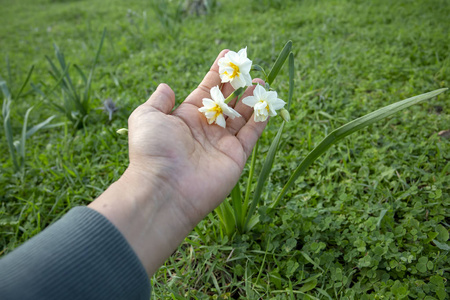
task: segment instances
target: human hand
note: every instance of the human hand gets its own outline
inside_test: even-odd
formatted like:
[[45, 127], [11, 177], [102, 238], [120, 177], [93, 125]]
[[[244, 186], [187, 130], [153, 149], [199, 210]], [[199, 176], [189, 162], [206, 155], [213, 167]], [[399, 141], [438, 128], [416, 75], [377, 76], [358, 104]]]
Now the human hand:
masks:
[[[198, 88], [194, 90], [178, 108], [172, 111], [175, 103], [175, 95], [168, 85], [161, 84], [149, 99], [135, 110], [129, 118], [129, 148], [130, 164], [123, 176], [115, 185], [114, 192], [106, 193], [90, 205], [111, 220], [123, 233], [142, 260], [149, 248], [149, 233], [136, 233], [135, 228], [153, 228], [154, 233], [152, 238], [163, 241], [158, 250], [162, 256], [147, 269], [149, 274], [155, 271], [154, 265], [163, 262], [196, 224], [223, 201], [237, 182], [254, 145], [264, 129], [266, 122], [255, 123], [252, 117], [253, 109], [240, 102], [235, 106], [235, 101], [229, 102], [231, 106], [243, 116], [241, 118], [227, 119], [226, 129], [214, 124], [209, 126], [204, 115], [198, 111], [203, 98], [210, 98], [210, 88], [221, 84], [218, 69], [218, 61], [228, 50], [224, 50], [220, 54]], [[227, 82], [221, 89], [226, 98], [234, 90]], [[254, 86], [248, 88], [243, 97], [252, 94]], [[123, 194], [113, 206], [111, 199]], [[131, 212], [126, 213], [131, 205]], [[151, 249], [153, 256], [156, 249]], [[123, 197], [134, 200], [123, 200]]]

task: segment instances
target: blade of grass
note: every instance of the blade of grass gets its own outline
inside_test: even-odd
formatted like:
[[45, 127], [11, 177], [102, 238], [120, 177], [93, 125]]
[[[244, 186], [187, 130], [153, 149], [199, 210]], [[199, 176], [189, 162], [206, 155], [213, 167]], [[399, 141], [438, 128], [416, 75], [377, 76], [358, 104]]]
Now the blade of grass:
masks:
[[8, 79], [7, 83], [11, 88], [13, 85], [11, 70], [10, 64], [9, 57], [7, 54], [5, 57], [6, 67], [7, 69]]
[[240, 222], [244, 223], [246, 218], [247, 210], [249, 205], [249, 201], [253, 179], [254, 171], [256, 163], [258, 150], [259, 146], [259, 140], [258, 140], [253, 149], [251, 163], [249, 173], [247, 184], [244, 201], [243, 208], [242, 221]]
[[28, 138], [34, 134], [36, 132], [41, 129], [46, 128], [50, 128], [46, 125], [49, 123], [57, 116], [51, 116], [44, 121], [34, 126], [28, 130], [26, 134], [26, 138]]
[[293, 95], [294, 87], [295, 66], [294, 63], [294, 54], [291, 52], [289, 55], [289, 62], [288, 60], [289, 68], [289, 89], [288, 98], [287, 109], [289, 112], [291, 104]]
[[239, 183], [239, 181], [235, 186], [231, 192], [231, 199], [232, 205], [231, 205], [234, 212], [235, 225], [239, 232], [242, 232], [243, 228], [242, 220], [243, 206], [241, 193]]
[[[65, 77], [67, 84], [68, 87], [68, 91], [71, 91], [73, 100], [80, 103], [80, 99], [73, 85], [69, 72], [65, 72]], [[64, 70], [69, 69], [70, 64], [66, 64], [66, 63], [64, 55], [57, 46], [58, 45], [54, 44], [55, 52], [55, 54], [60, 64], [61, 68], [61, 70]]]
[[7, 141], [10, 154], [15, 170], [18, 171], [20, 170], [19, 164], [18, 164], [16, 155], [15, 150], [13, 138], [12, 128], [10, 120], [10, 113], [11, 95], [5, 81], [0, 81], [0, 89], [2, 90], [4, 97], [2, 108], [3, 121], [3, 125]]
[[301, 162], [295, 170], [273, 204], [269, 207], [268, 211], [270, 211], [276, 207], [277, 207], [289, 188], [293, 185], [298, 177], [321, 155], [334, 144], [345, 137], [358, 130], [368, 126], [401, 110], [434, 97], [446, 91], [449, 88], [444, 88], [406, 99], [384, 107], [352, 121], [333, 131], [320, 142]]
[[270, 147], [267, 155], [261, 172], [253, 195], [253, 199], [247, 215], [245, 225], [244, 227], [247, 232], [248, 228], [248, 224], [256, 209], [257, 204], [260, 202], [262, 190], [272, 168], [274, 159], [279, 145], [285, 122], [283, 122], [280, 127], [275, 138], [274, 139]]
[[20, 148], [19, 153], [21, 158], [20, 167], [23, 169], [25, 165], [25, 152], [26, 144], [27, 130], [27, 126], [29, 115], [31, 111], [33, 108], [33, 106], [29, 108], [28, 109], [25, 114], [22, 130], [21, 140], [19, 146], [20, 144], [19, 150]]
[[292, 41], [288, 41], [285, 45], [284, 47], [277, 58], [272, 68], [267, 77], [268, 84], [271, 85], [281, 69], [291, 50], [292, 46]]
[[89, 96], [92, 79], [94, 71], [98, 61], [103, 44], [107, 30], [106, 32], [106, 26], [103, 31], [100, 43], [93, 62], [89, 75], [85, 89], [84, 97], [82, 101], [83, 106], [87, 105], [89, 100]]
[[18, 99], [22, 93], [29, 80], [34, 69], [34, 65], [32, 65], [28, 73], [26, 78], [21, 87], [18, 93], [15, 97], [12, 98], [17, 99]]
[[78, 65], [75, 64], [73, 65], [74, 67], [77, 71], [83, 80], [84, 84], [87, 84], [87, 78], [84, 73]]

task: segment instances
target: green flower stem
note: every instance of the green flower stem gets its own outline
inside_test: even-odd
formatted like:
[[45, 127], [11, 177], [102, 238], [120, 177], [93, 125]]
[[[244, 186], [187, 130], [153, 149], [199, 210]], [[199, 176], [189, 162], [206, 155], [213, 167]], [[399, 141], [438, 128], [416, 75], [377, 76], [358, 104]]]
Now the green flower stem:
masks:
[[225, 99], [225, 103], [227, 104], [236, 97], [240, 96], [245, 90], [246, 89], [241, 87], [236, 90]]

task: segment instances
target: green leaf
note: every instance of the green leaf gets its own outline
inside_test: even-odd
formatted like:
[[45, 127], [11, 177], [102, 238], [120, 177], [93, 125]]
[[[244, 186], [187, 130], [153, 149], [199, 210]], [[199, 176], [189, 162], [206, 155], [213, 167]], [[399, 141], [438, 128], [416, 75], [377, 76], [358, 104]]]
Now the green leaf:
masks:
[[106, 26], [103, 31], [100, 43], [93, 62], [89, 75], [87, 82], [87, 84], [85, 88], [84, 97], [82, 101], [83, 106], [86, 107], [88, 106], [89, 97], [90, 89], [94, 71], [98, 61], [103, 44], [106, 34]]
[[21, 158], [21, 164], [20, 162], [21, 168], [24, 168], [25, 162], [25, 152], [26, 144], [27, 130], [27, 126], [29, 115], [33, 107], [30, 107], [26, 112], [24, 119], [22, 130], [21, 140], [20, 143], [19, 154]]
[[381, 223], [384, 217], [388, 211], [388, 209], [383, 209], [380, 213], [380, 215], [378, 219], [377, 224], [376, 223], [377, 228], [380, 228]]
[[77, 71], [83, 80], [84, 84], [87, 84], [87, 79], [84, 73], [78, 65], [75, 64], [73, 65], [74, 67]]
[[300, 251], [300, 252], [304, 257], [307, 261], [314, 265], [315, 267], [319, 269], [323, 272], [324, 270], [313, 260], [311, 258], [306, 252], [302, 251]]
[[[252, 156], [250, 168], [249, 173], [247, 180], [247, 185], [246, 189], [244, 202], [243, 207], [243, 218], [246, 218], [247, 214], [247, 210], [249, 205], [249, 201], [253, 180], [253, 176], [256, 163], [259, 144], [259, 140], [258, 140], [255, 145], [252, 152]], [[241, 220], [244, 224], [245, 220], [245, 219]]]
[[270, 86], [271, 85], [281, 69], [289, 54], [291, 50], [292, 46], [292, 41], [288, 41], [285, 45], [283, 49], [280, 53], [275, 62], [267, 78], [267, 82]]
[[437, 239], [442, 242], [446, 242], [449, 238], [449, 233], [447, 229], [443, 226], [440, 224], [438, 224], [435, 228], [435, 230], [438, 234]]
[[9, 99], [9, 100], [11, 99], [11, 95], [6, 83], [4, 80], [1, 80], [0, 83], [0, 88], [3, 94], [5, 99]]
[[316, 288], [317, 291], [329, 299], [332, 300], [331, 296], [324, 290], [320, 288]]
[[239, 182], [235, 185], [235, 186], [231, 192], [231, 198], [232, 206], [234, 213], [234, 217], [236, 225], [236, 226], [239, 232], [243, 231], [242, 217], [243, 211], [243, 206]]
[[450, 251], [450, 246], [445, 243], [442, 243], [434, 239], [433, 242], [436, 246], [437, 247], [442, 250], [446, 251]]
[[26, 78], [21, 87], [17, 95], [13, 98], [18, 99], [22, 93], [29, 80], [34, 69], [34, 65], [32, 65], [28, 73]]
[[44, 121], [34, 126], [27, 131], [26, 136], [27, 139], [36, 132], [41, 129], [48, 128], [47, 125], [49, 123], [57, 116], [51, 116]]
[[286, 241], [282, 247], [284, 251], [289, 252], [296, 247], [297, 243], [297, 240], [293, 238], [290, 238], [287, 240]]
[[12, 128], [10, 120], [10, 115], [11, 95], [5, 81], [0, 81], [0, 89], [2, 90], [4, 97], [2, 108], [3, 124], [4, 129], [7, 142], [10, 154], [11, 159], [13, 163], [15, 171], [19, 171], [21, 169], [17, 160], [14, 144]]
[[388, 117], [401, 110], [434, 97], [446, 91], [448, 88], [444, 88], [423, 94], [400, 101], [382, 108], [350, 122], [333, 131], [318, 144], [301, 162], [292, 174], [280, 193], [277, 198], [270, 207], [272, 209], [278, 206], [281, 200], [289, 189], [293, 186], [297, 178], [319, 157], [334, 144], [345, 137], [384, 118]]
[[284, 121], [280, 127], [278, 131], [276, 136], [272, 142], [267, 155], [257, 183], [254, 193], [252, 202], [250, 207], [248, 213], [245, 224], [246, 232], [248, 229], [248, 224], [256, 209], [257, 205], [260, 201], [262, 190], [266, 181], [268, 178], [273, 165], [274, 158], [278, 148], [284, 127]]
[[305, 283], [299, 290], [302, 292], [306, 292], [311, 290], [315, 288], [318, 282], [317, 279], [314, 279], [309, 282]]
[[294, 56], [292, 52], [289, 55], [289, 90], [288, 97], [287, 110], [289, 111], [292, 101], [294, 86], [295, 67], [294, 64]]

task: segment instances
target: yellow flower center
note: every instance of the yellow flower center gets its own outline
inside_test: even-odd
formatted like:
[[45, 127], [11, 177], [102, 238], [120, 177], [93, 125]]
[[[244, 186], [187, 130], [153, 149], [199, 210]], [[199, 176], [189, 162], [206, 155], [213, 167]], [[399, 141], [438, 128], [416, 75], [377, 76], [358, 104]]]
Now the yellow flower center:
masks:
[[230, 65], [233, 70], [233, 72], [230, 77], [231, 78], [232, 78], [236, 77], [239, 73], [239, 71], [240, 71], [238, 66], [231, 62], [230, 61]]
[[[265, 108], [267, 111], [268, 113], [269, 111], [269, 106], [268, 103], [265, 107]], [[266, 101], [262, 100], [260, 100], [260, 103], [264, 104]]]
[[218, 105], [215, 106], [215, 107], [210, 110], [215, 111], [215, 116], [213, 117], [217, 118], [221, 113], [222, 115], [222, 108]]

